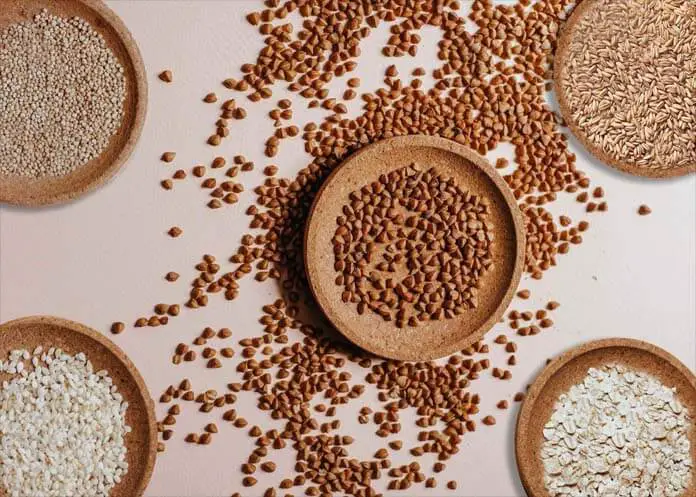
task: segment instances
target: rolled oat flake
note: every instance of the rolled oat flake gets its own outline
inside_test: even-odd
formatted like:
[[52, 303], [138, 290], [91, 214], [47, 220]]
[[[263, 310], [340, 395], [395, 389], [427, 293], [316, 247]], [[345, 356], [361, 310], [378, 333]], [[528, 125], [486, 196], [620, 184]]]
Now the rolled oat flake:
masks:
[[544, 440], [541, 452], [544, 469], [544, 482], [550, 496], [557, 497], [678, 497], [684, 494], [691, 482], [693, 466], [688, 435], [694, 421], [678, 399], [675, 390], [662, 385], [659, 380], [645, 373], [634, 371], [622, 365], [608, 365], [598, 369], [590, 368], [584, 380], [559, 397], [552, 414], [543, 431]]

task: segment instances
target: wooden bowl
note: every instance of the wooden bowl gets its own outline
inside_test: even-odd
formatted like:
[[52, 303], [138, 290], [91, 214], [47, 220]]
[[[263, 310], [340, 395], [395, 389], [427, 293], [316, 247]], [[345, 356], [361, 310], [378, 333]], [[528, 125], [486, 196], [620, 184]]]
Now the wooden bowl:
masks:
[[[94, 366], [95, 370], [103, 369], [108, 372], [119, 392], [129, 404], [126, 414], [126, 421], [132, 430], [125, 438], [126, 457], [129, 467], [128, 471], [121, 481], [110, 491], [110, 497], [138, 497], [142, 496], [151, 478], [156, 456], [157, 436], [154, 403], [142, 378], [134, 365], [120, 348], [98, 332], [78, 323], [54, 317], [42, 316], [22, 318], [0, 325], [0, 355], [4, 360], [10, 351], [20, 349], [32, 350], [40, 345], [45, 349], [52, 347], [60, 347], [69, 354], [84, 353]], [[12, 378], [7, 374], [0, 374], [0, 381]], [[5, 489], [0, 488], [0, 496], [6, 495]]]
[[13, 175], [0, 175], [0, 203], [33, 207], [67, 202], [101, 186], [114, 176], [133, 151], [143, 128], [147, 105], [147, 81], [142, 58], [133, 37], [118, 16], [100, 0], [0, 0], [0, 31], [11, 24], [28, 20], [45, 7], [50, 13], [63, 17], [79, 16], [88, 22], [95, 31], [102, 35], [108, 46], [123, 66], [126, 83], [126, 97], [124, 103], [124, 112], [119, 130], [112, 136], [108, 145], [97, 158], [76, 168], [72, 173], [59, 177], [31, 178]]
[[[521, 480], [529, 497], [548, 497], [544, 482], [544, 471], [540, 453], [543, 442], [543, 428], [551, 416], [555, 403], [561, 394], [566, 393], [573, 386], [583, 381], [589, 369], [611, 364], [622, 364], [632, 369], [650, 374], [668, 387], [676, 387], [678, 398], [688, 410], [691, 417], [696, 416], [696, 376], [675, 357], [661, 348], [639, 340], [618, 338], [613, 338], [589, 342], [569, 350], [553, 360], [533, 382], [522, 405], [518, 416], [515, 443], [516, 459]], [[691, 486], [681, 497], [693, 497], [696, 493], [696, 475], [693, 475]], [[696, 435], [693, 429], [690, 434], [692, 460], [696, 461]]]
[[568, 49], [577, 25], [592, 9], [601, 8], [598, 0], [582, 0], [574, 9], [562, 28], [554, 57], [554, 88], [560, 108], [560, 112], [567, 125], [573, 134], [588, 151], [602, 162], [616, 169], [633, 175], [651, 178], [667, 178], [681, 176], [696, 172], [696, 163], [677, 167], [649, 167], [639, 166], [625, 161], [621, 158], [610, 155], [590, 141], [588, 135], [579, 126], [573, 117], [562, 82], [561, 74], [568, 59]]
[[[402, 360], [430, 360], [450, 354], [467, 347], [477, 341], [497, 322], [512, 298], [522, 272], [525, 246], [524, 229], [521, 213], [509, 188], [497, 172], [482, 158], [470, 149], [451, 140], [429, 136], [406, 136], [383, 140], [359, 150], [336, 168], [324, 183], [316, 197], [309, 216], [305, 233], [305, 266], [310, 287], [319, 305], [332, 324], [347, 338], [362, 348], [379, 356]], [[336, 276], [331, 239], [336, 229], [336, 221], [351, 192], [377, 179], [382, 174], [410, 165], [415, 162], [425, 168], [433, 167], [447, 176], [454, 178], [459, 187], [489, 199], [495, 238], [492, 247], [495, 264], [482, 278], [477, 307], [451, 319], [421, 322], [417, 328], [407, 327], [401, 329], [372, 312], [358, 314], [356, 305], [343, 303], [341, 297], [343, 287], [335, 283]]]

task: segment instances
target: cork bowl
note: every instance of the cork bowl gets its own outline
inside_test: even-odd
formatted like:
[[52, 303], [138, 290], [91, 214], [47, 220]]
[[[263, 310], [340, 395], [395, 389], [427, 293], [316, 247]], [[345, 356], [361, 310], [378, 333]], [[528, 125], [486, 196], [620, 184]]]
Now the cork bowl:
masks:
[[[401, 360], [430, 360], [450, 354], [467, 347], [482, 337], [498, 320], [510, 302], [519, 282], [523, 265], [525, 241], [522, 217], [512, 193], [498, 173], [480, 156], [468, 148], [453, 141], [437, 137], [412, 135], [387, 139], [368, 146], [356, 152], [334, 170], [321, 187], [311, 209], [305, 232], [304, 260], [309, 285], [318, 305], [335, 328], [356, 345], [379, 356]], [[478, 293], [478, 306], [450, 319], [425, 321], [414, 327], [406, 326], [400, 328], [373, 312], [358, 314], [356, 304], [342, 302], [343, 287], [336, 284], [332, 238], [337, 226], [336, 221], [348, 199], [350, 193], [375, 180], [382, 174], [410, 165], [415, 162], [425, 169], [433, 167], [440, 173], [453, 178], [458, 187], [489, 200], [494, 239], [492, 245], [493, 267], [482, 276]]]
[[559, 104], [560, 112], [568, 127], [585, 149], [602, 162], [616, 169], [632, 175], [656, 179], [681, 176], [696, 172], [696, 163], [675, 167], [650, 167], [638, 166], [623, 159], [609, 154], [592, 142], [573, 117], [562, 80], [562, 72], [569, 59], [568, 50], [578, 24], [592, 9], [600, 8], [598, 0], [584, 0], [575, 7], [570, 16], [562, 27], [554, 57], [553, 80], [555, 93]]
[[[103, 369], [108, 372], [118, 390], [129, 404], [126, 414], [126, 421], [132, 430], [125, 438], [127, 452], [126, 457], [129, 467], [128, 471], [121, 481], [110, 492], [110, 497], [138, 497], [143, 495], [151, 477], [155, 462], [157, 438], [154, 404], [142, 378], [134, 365], [116, 345], [98, 332], [78, 323], [54, 317], [36, 316], [19, 319], [0, 325], [0, 356], [5, 358], [10, 351], [20, 349], [32, 350], [39, 345], [45, 348], [58, 347], [71, 354], [83, 352], [92, 363], [97, 371]], [[9, 380], [11, 376], [3, 373], [0, 377], [0, 381]], [[4, 489], [0, 488], [0, 497], [8, 495]]]
[[100, 0], [0, 0], [0, 30], [12, 24], [30, 19], [44, 7], [51, 13], [63, 17], [77, 16], [83, 18], [101, 35], [124, 69], [126, 84], [126, 97], [124, 103], [124, 111], [120, 128], [111, 138], [107, 146], [98, 157], [63, 176], [34, 178], [0, 174], [0, 203], [33, 207], [66, 202], [74, 199], [103, 185], [116, 174], [132, 152], [140, 136], [145, 119], [147, 103], [147, 79], [141, 55], [133, 38], [119, 17]]
[[[696, 376], [675, 357], [661, 348], [639, 340], [618, 338], [613, 338], [589, 342], [574, 348], [553, 359], [531, 385], [519, 412], [515, 438], [516, 459], [521, 481], [529, 497], [551, 497], [545, 488], [543, 466], [540, 453], [543, 442], [543, 428], [550, 417], [555, 403], [559, 396], [584, 379], [589, 368], [612, 364], [620, 364], [651, 375], [668, 387], [676, 388], [678, 398], [688, 410], [692, 420], [696, 415]], [[692, 460], [696, 460], [696, 434], [693, 427], [689, 434]], [[696, 475], [692, 475], [691, 487], [680, 497], [696, 497]]]

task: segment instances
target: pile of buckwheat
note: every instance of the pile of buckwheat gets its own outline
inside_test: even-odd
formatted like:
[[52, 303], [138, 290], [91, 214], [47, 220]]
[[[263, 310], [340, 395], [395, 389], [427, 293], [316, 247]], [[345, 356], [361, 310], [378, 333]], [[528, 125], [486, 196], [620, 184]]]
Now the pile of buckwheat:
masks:
[[84, 20], [76, 17], [68, 19], [55, 16], [44, 9], [31, 20], [11, 25], [0, 33], [0, 174], [30, 177], [63, 176], [99, 156], [107, 146], [111, 138], [120, 128], [126, 91], [126, 85], [123, 68], [102, 37]]
[[416, 163], [380, 176], [379, 180], [350, 193], [349, 203], [343, 206], [341, 215], [335, 220], [338, 226], [332, 239], [335, 269], [337, 273], [336, 284], [344, 288], [341, 299], [346, 303], [356, 303], [359, 315], [370, 310], [400, 328], [406, 326], [416, 327], [420, 321], [449, 319], [477, 306], [479, 279], [493, 264], [490, 246], [493, 236], [488, 218], [488, 200], [462, 190], [453, 179], [440, 174], [433, 168], [424, 170]]
[[[468, 18], [460, 14], [461, 4], [452, 0], [385, 2], [322, 0], [266, 0], [264, 9], [249, 14], [246, 20], [258, 28], [265, 44], [256, 61], [243, 64], [241, 76], [224, 80], [220, 92], [203, 91], [205, 103], [221, 107], [207, 142], [214, 147], [224, 144], [259, 101], [273, 99], [276, 89], [289, 90], [291, 97], [279, 98], [268, 115], [276, 128], [272, 136], [258, 141], [270, 162], [261, 166], [265, 177], [261, 184], [242, 186], [256, 164], [240, 154], [173, 170], [160, 184], [171, 195], [185, 178], [199, 183], [212, 210], [243, 201], [249, 189], [257, 201], [246, 206], [250, 229], [230, 255], [203, 254], [194, 264], [195, 275], [187, 280], [174, 270], [163, 276], [169, 284], [183, 284], [186, 290], [180, 302], [160, 303], [134, 321], [136, 327], [169, 325], [181, 313], [239, 297], [241, 279], [251, 275], [258, 281], [277, 280], [283, 297], [263, 307], [260, 333], [202, 326], [188, 341], [172, 345], [171, 360], [179, 368], [199, 366], [218, 370], [228, 381], [225, 392], [180, 377], [165, 389], [159, 400], [168, 407], [159, 424], [162, 449], [177, 433], [177, 421], [187, 409], [200, 411], [200, 431], [177, 434], [191, 444], [210, 445], [223, 435], [218, 424], [229, 424], [253, 436], [255, 448], [238, 462], [241, 478], [232, 488], [257, 486], [259, 474], [275, 473], [274, 451], [291, 448], [295, 459], [294, 474], [279, 476], [276, 484], [263, 490], [264, 497], [283, 495], [344, 495], [376, 497], [381, 487], [391, 490], [438, 488], [457, 489], [457, 481], [438, 478], [451, 460], [468, 455], [460, 452], [468, 433], [497, 424], [495, 413], [483, 411], [473, 383], [484, 376], [511, 383], [520, 348], [514, 337], [534, 336], [554, 327], [552, 314], [560, 305], [552, 300], [538, 310], [524, 304], [531, 292], [523, 289], [494, 340], [480, 342], [441, 361], [407, 363], [376, 358], [342, 341], [334, 331], [316, 325], [317, 312], [308, 290], [303, 261], [303, 233], [312, 202], [323, 181], [344, 158], [364, 145], [397, 135], [418, 134], [437, 135], [457, 141], [491, 158], [518, 200], [524, 218], [527, 237], [525, 271], [537, 280], [574, 246], [580, 244], [590, 224], [586, 217], [608, 210], [603, 191], [576, 167], [558, 118], [546, 100], [559, 25], [574, 4], [571, 0], [524, 0], [499, 6], [484, 0], [473, 0]], [[415, 56], [419, 50], [420, 30], [431, 26], [440, 34], [433, 86], [424, 87], [425, 68], [400, 76], [395, 66], [388, 66], [381, 89], [361, 92], [359, 57], [362, 43], [376, 27], [388, 23], [390, 35], [382, 51], [385, 57]], [[350, 447], [359, 441], [341, 430], [342, 407], [358, 402], [363, 437], [384, 442], [371, 458], [357, 458]], [[312, 160], [294, 176], [282, 177], [282, 165], [270, 163], [287, 140], [301, 140]], [[326, 116], [301, 128], [291, 122], [299, 106], [324, 109]], [[574, 220], [553, 203], [563, 195], [576, 199], [586, 214]], [[417, 441], [400, 439], [402, 418], [416, 414]], [[247, 419], [234, 407], [242, 396], [266, 414]], [[525, 398], [520, 384], [494, 407], [501, 412]], [[514, 146], [514, 164], [496, 156], [496, 147], [504, 142]], [[346, 102], [359, 98], [363, 105], [357, 116], [349, 116]], [[400, 451], [409, 453], [409, 463], [397, 466], [391, 458]], [[503, 364], [494, 364], [488, 353], [496, 346], [504, 355]], [[345, 86], [335, 96], [328, 83], [340, 77]], [[161, 156], [166, 168], [176, 163], [174, 150]], [[111, 329], [120, 334], [127, 326], [117, 321]], [[176, 225], [168, 231], [173, 238], [184, 232]], [[297, 29], [289, 20], [291, 14], [303, 20]], [[485, 246], [478, 261], [485, 268]], [[175, 81], [170, 71], [162, 81]], [[485, 213], [476, 213], [485, 224]]]
[[32, 352], [25, 350], [13, 350], [4, 361], [0, 361], [0, 372], [11, 375], [11, 379], [2, 382], [0, 394], [0, 482], [11, 497], [87, 495], [98, 497], [108, 497], [110, 491], [124, 476], [128, 470], [124, 437], [131, 431], [124, 419], [128, 407], [106, 371], [94, 371], [92, 365], [82, 352], [72, 356], [59, 349], [38, 347]]

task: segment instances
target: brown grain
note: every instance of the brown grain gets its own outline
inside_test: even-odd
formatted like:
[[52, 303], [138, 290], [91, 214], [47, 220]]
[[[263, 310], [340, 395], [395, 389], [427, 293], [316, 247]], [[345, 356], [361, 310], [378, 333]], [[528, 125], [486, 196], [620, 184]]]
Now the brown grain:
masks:
[[171, 83], [173, 80], [173, 74], [171, 70], [163, 70], [158, 76], [160, 80], [167, 83]]
[[[328, 98], [328, 85], [346, 74], [348, 89], [360, 86], [354, 59], [358, 57], [360, 40], [370, 35], [362, 28], [393, 22], [387, 52], [398, 57], [417, 51], [420, 26], [433, 25], [443, 34], [437, 53], [442, 65], [433, 71], [435, 89], [423, 89], [421, 81], [400, 81], [396, 69], [389, 69], [390, 79], [376, 92], [359, 94], [363, 109], [352, 119], [340, 98], [326, 106], [327, 118], [299, 129], [292, 128], [289, 97], [272, 116], [275, 140], [268, 142], [267, 151], [275, 155], [294, 132], [313, 159], [294, 177], [267, 176], [248, 194], [255, 195], [256, 205], [245, 207], [253, 232], [219, 262], [204, 261], [192, 279], [184, 310], [202, 307], [217, 298], [233, 300], [239, 296], [239, 280], [248, 275], [281, 286], [286, 299], [264, 306], [259, 337], [241, 334], [239, 360], [226, 362], [225, 374], [234, 376], [231, 391], [253, 396], [258, 409], [280, 423], [255, 437], [249, 459], [259, 466], [277, 447], [292, 447], [296, 475], [287, 479], [314, 495], [355, 495], [375, 497], [374, 481], [385, 478], [398, 489], [429, 481], [416, 465], [392, 466], [389, 458], [361, 461], [350, 456], [337, 417], [344, 405], [376, 390], [379, 402], [358, 416], [368, 436], [384, 437], [390, 449], [399, 450], [389, 439], [401, 431], [401, 416], [415, 414], [419, 441], [409, 452], [445, 461], [456, 458], [468, 433], [476, 430], [480, 399], [470, 388], [490, 363], [481, 356], [488, 350], [482, 343], [452, 356], [444, 363], [400, 363], [367, 356], [298, 319], [308, 297], [302, 257], [302, 233], [309, 208], [324, 179], [341, 160], [365, 144], [393, 136], [418, 133], [444, 136], [486, 154], [504, 141], [515, 146], [515, 161], [500, 160], [501, 172], [521, 205], [527, 236], [525, 271], [533, 278], [541, 278], [570, 248], [572, 221], [553, 217], [545, 206], [564, 196], [571, 196], [589, 187], [589, 179], [575, 169], [575, 160], [558, 128], [555, 114], [546, 106], [544, 85], [558, 26], [570, 2], [545, 0], [532, 7], [479, 5], [471, 11], [471, 21], [478, 25], [477, 35], [465, 34], [467, 20], [454, 13], [435, 13], [431, 2], [416, 2], [407, 10], [384, 4], [325, 3], [320, 10], [314, 0], [299, 3], [271, 0], [269, 8], [249, 16], [267, 41], [256, 62], [243, 65], [241, 76], [223, 81], [224, 88], [263, 100], [272, 86], [287, 87], [292, 97], [322, 106]], [[247, 115], [237, 104], [242, 96], [224, 102], [214, 123], [217, 131], [241, 125], [234, 120]], [[229, 401], [220, 395], [200, 405], [210, 406], [209, 414], [243, 428], [248, 423], [232, 409], [216, 407]], [[278, 19], [295, 11], [303, 17], [303, 28], [289, 32]], [[229, 179], [254, 168], [252, 163], [242, 156], [224, 173]], [[219, 172], [216, 185], [204, 193], [233, 194], [229, 202], [244, 200], [244, 195], [222, 184]], [[541, 330], [535, 321], [525, 321], [517, 318], [530, 335]], [[364, 369], [364, 375], [351, 379], [347, 363]], [[181, 351], [184, 362], [196, 359], [194, 350]], [[215, 332], [199, 345], [213, 348]], [[504, 349], [511, 355], [518, 347], [508, 340]], [[318, 399], [325, 404], [323, 411], [312, 409]], [[320, 41], [325, 33], [331, 33], [331, 43]], [[399, 470], [401, 476], [387, 476], [391, 469]], [[218, 144], [233, 132], [213, 139]], [[511, 373], [499, 369], [500, 378]]]
[[161, 157], [161, 161], [166, 162], [164, 163], [169, 163], [173, 162], [176, 156], [176, 152], [164, 152]]
[[119, 334], [124, 331], [126, 325], [122, 322], [114, 322], [111, 327], [111, 332], [114, 334]]

